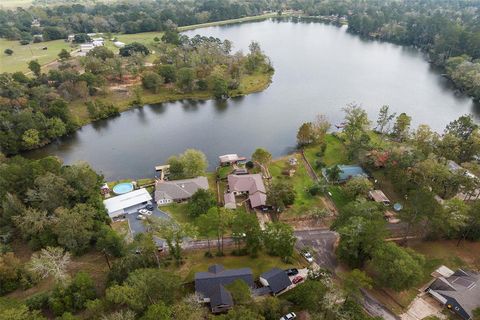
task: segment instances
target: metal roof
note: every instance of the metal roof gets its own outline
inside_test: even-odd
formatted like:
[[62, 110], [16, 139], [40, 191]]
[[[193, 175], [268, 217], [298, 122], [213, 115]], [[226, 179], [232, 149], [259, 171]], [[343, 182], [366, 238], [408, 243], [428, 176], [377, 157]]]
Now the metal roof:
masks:
[[151, 196], [146, 189], [142, 188], [137, 190], [136, 190], [120, 195], [104, 200], [103, 202], [109, 214], [109, 215], [120, 210], [121, 210], [146, 202], [153, 200]]

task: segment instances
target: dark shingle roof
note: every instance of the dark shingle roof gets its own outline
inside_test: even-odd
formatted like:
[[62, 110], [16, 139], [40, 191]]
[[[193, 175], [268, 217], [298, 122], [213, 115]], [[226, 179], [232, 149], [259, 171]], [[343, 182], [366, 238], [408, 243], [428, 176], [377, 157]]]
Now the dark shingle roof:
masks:
[[229, 291], [225, 289], [226, 288], [222, 285], [217, 285], [216, 287], [212, 289], [210, 296], [210, 304], [211, 308], [214, 308], [220, 306], [233, 306], [233, 300], [231, 295]]
[[220, 265], [214, 265], [209, 267], [209, 272], [197, 272], [195, 275], [195, 291], [202, 294], [206, 297], [212, 298], [211, 297], [214, 292], [218, 287], [220, 285], [224, 286], [230, 284], [236, 280], [239, 279], [243, 280], [249, 287], [253, 287], [254, 285], [252, 269], [248, 268], [234, 269], [226, 270]]
[[260, 277], [264, 279], [268, 282], [270, 288], [273, 293], [277, 293], [284, 290], [285, 289], [292, 284], [288, 276], [285, 271], [278, 268], [274, 268], [262, 274]]
[[455, 273], [448, 277], [438, 277], [428, 288], [445, 297], [449, 297], [455, 299], [470, 317], [472, 316], [472, 312], [475, 308], [480, 307], [480, 274], [471, 271], [459, 269]]
[[208, 268], [208, 272], [213, 273], [217, 274], [215, 273], [223, 272], [225, 270], [223, 266], [219, 264], [214, 264], [216, 265], [213, 265]]

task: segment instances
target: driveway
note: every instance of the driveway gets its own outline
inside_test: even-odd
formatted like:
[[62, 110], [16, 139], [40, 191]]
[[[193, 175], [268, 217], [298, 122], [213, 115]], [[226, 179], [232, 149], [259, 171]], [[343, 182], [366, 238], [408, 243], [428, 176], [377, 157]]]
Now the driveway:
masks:
[[420, 320], [432, 316], [434, 316], [440, 319], [445, 319], [446, 317], [442, 313], [442, 308], [439, 303], [427, 295], [422, 293], [417, 296], [409, 306], [408, 310], [403, 314], [399, 316], [403, 320]]
[[334, 272], [337, 265], [337, 261], [334, 252], [335, 248], [335, 244], [338, 238], [338, 234], [335, 232], [328, 229], [318, 229], [314, 230], [295, 231], [295, 235], [297, 238], [296, 248], [301, 251], [305, 247], [311, 247], [314, 252], [312, 252], [316, 263], [320, 266]]
[[371, 316], [375, 317], [379, 317], [386, 320], [399, 320], [399, 317], [397, 316], [377, 300], [366, 291], [364, 289], [360, 289], [364, 300], [360, 302], [364, 308]]
[[[137, 234], [146, 232], [145, 226], [144, 225], [143, 220], [141, 220], [137, 219], [138, 213], [139, 212], [134, 212], [136, 213], [128, 214], [127, 217], [129, 224], [132, 237], [135, 237]], [[162, 211], [155, 206], [151, 216], [153, 216], [164, 219], [171, 219], [171, 217], [166, 213]]]

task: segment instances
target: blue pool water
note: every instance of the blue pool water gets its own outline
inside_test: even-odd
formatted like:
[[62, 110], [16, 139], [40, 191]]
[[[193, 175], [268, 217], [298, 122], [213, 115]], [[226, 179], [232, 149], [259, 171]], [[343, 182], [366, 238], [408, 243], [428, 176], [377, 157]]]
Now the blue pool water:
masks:
[[131, 183], [122, 183], [115, 185], [113, 188], [113, 192], [116, 194], [122, 194], [127, 193], [133, 190], [134, 188], [133, 184]]

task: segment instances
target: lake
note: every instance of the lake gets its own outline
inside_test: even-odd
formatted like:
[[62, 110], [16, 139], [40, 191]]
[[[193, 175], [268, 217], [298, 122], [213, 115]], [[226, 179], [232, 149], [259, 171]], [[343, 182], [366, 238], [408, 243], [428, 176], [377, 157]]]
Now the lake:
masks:
[[404, 112], [413, 117], [413, 125], [426, 123], [439, 132], [452, 120], [466, 113], [478, 115], [480, 107], [468, 97], [454, 93], [450, 83], [428, 64], [421, 53], [414, 49], [376, 41], [365, 40], [346, 32], [346, 28], [321, 23], [268, 20], [264, 21], [205, 28], [186, 32], [190, 36], [197, 34], [233, 40], [235, 50], [248, 50], [249, 43], [253, 40], [258, 41], [265, 52], [271, 59], [275, 70], [272, 83], [265, 91], [244, 97], [222, 101], [184, 101], [145, 106], [124, 112], [118, 117], [86, 126], [71, 136], [28, 154], [32, 157], [56, 155], [64, 159], [65, 164], [86, 161], [109, 179], [152, 177], [155, 165], [164, 163], [170, 155], [180, 153], [189, 148], [199, 149], [206, 153], [211, 169], [215, 167], [218, 155], [232, 153], [249, 157], [257, 147], [265, 147], [275, 156], [283, 155], [294, 149], [297, 129], [303, 122], [313, 120], [318, 113], [325, 114], [333, 125], [342, 122], [343, 114], [341, 109], [347, 104], [354, 102], [364, 107], [374, 122], [381, 106], [388, 103], [395, 112]]

